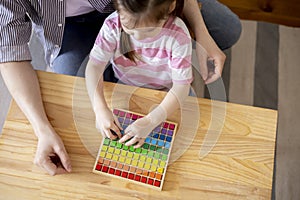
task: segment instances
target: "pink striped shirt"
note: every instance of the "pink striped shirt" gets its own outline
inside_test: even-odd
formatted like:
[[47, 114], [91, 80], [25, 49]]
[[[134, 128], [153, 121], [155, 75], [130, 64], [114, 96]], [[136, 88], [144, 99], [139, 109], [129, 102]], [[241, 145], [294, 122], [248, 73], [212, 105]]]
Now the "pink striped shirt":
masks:
[[193, 78], [192, 73], [191, 60], [192, 48], [191, 39], [187, 28], [182, 20], [177, 17], [169, 17], [159, 34], [151, 38], [147, 38], [142, 40], [137, 40], [130, 35], [130, 39], [132, 46], [139, 58], [135, 63], [130, 60], [120, 53], [119, 44], [122, 29], [118, 13], [114, 12], [105, 21], [97, 37], [93, 48], [90, 55], [91, 59], [102, 64], [110, 61], [113, 67], [115, 77], [125, 84], [156, 89], [170, 89], [173, 83], [182, 84], [190, 84]]

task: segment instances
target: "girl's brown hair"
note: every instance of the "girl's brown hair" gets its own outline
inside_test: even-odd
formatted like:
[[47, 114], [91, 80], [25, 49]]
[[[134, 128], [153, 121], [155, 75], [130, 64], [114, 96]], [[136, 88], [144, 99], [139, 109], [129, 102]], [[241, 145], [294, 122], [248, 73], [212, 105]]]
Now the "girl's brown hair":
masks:
[[[161, 20], [164, 19], [170, 15], [175, 16], [181, 16], [184, 4], [184, 0], [118, 0], [114, 0], [114, 3], [116, 10], [119, 10], [121, 6], [124, 9], [133, 16], [135, 20], [135, 25], [141, 20], [147, 19], [151, 21], [157, 23]], [[138, 58], [135, 53], [131, 46], [130, 37], [123, 29], [121, 33], [120, 44], [120, 50], [123, 55], [127, 58], [134, 62]], [[176, 1], [176, 5], [174, 10], [169, 14], [169, 9], [171, 5], [174, 1]]]

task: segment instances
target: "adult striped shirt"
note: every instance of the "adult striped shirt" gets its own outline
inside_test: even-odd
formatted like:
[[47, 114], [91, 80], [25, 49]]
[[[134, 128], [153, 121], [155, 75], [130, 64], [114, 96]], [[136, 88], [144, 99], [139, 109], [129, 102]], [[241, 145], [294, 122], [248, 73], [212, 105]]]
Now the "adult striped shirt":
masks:
[[120, 41], [122, 29], [119, 16], [117, 12], [114, 12], [106, 19], [97, 37], [93, 48], [90, 54], [91, 59], [103, 66], [109, 61], [112, 63], [113, 69], [116, 77], [125, 84], [155, 89], [167, 90], [171, 88], [173, 83], [182, 84], [190, 84], [193, 78], [192, 75], [191, 59], [192, 45], [188, 30], [183, 21], [177, 17], [169, 17], [158, 34], [153, 37], [140, 40], [136, 40], [133, 36], [130, 35], [130, 39], [133, 49], [137, 55], [138, 59], [134, 62], [124, 56], [120, 51]]
[[[45, 59], [46, 62], [49, 66], [57, 56], [60, 50], [62, 40], [66, 14], [66, 0], [0, 0], [0, 63], [5, 62], [18, 61], [31, 60], [31, 57], [28, 45], [33, 28], [37, 35], [44, 45]], [[110, 13], [114, 11], [111, 0], [88, 0], [91, 5], [97, 10], [102, 13]]]

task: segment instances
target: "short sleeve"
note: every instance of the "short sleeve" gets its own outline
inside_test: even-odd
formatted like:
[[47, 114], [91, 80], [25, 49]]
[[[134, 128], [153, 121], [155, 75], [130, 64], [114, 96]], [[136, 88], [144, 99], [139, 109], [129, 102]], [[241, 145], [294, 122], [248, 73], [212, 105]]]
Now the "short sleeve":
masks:
[[98, 62], [103, 63], [103, 62], [107, 63], [113, 56], [117, 48], [118, 36], [119, 29], [116, 22], [115, 23], [116, 18], [110, 18], [106, 19], [101, 29], [100, 30], [90, 54], [90, 58], [95, 61]]
[[170, 62], [171, 71], [172, 75], [172, 80], [174, 83], [183, 84], [189, 84], [191, 83], [193, 79], [192, 70], [191, 57], [192, 59], [192, 45], [190, 36], [189, 36], [187, 28], [183, 25], [182, 24], [184, 32], [183, 30], [182, 32], [177, 31], [175, 39], [173, 43], [172, 50], [172, 54]]

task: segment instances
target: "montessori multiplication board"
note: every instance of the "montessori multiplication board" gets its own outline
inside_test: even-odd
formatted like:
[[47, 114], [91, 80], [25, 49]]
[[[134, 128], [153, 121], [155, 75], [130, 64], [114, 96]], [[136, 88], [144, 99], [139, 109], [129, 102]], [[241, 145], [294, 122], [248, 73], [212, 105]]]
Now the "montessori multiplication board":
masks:
[[[104, 174], [135, 182], [150, 187], [161, 190], [162, 188], [174, 139], [177, 128], [177, 124], [172, 122], [166, 121], [154, 129], [145, 140], [145, 143], [139, 148], [135, 148], [118, 142], [118, 140], [112, 140], [108, 138], [104, 138], [101, 144], [93, 170], [94, 173]], [[113, 112], [117, 117], [124, 131], [127, 126], [139, 118], [143, 117], [143, 115], [124, 110], [114, 109]]]

